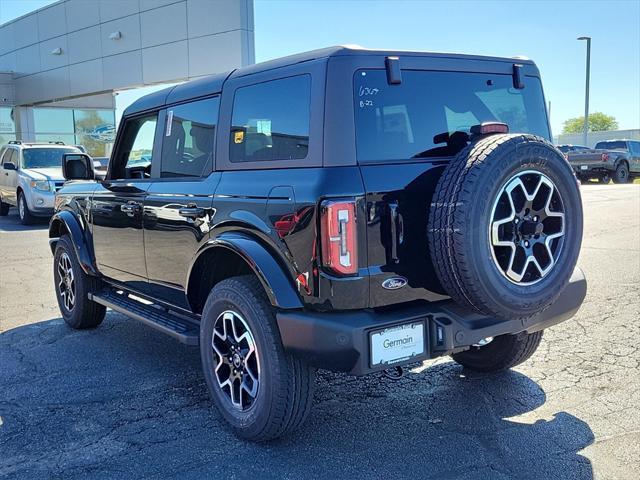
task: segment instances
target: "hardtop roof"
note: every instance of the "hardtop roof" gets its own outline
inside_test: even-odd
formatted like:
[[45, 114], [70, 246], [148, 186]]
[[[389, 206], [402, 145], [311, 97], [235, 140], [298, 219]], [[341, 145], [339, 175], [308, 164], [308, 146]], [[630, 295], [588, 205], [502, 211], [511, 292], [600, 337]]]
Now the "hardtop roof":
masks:
[[125, 110], [124, 116], [140, 113], [148, 110], [183, 101], [220, 93], [225, 80], [230, 77], [239, 77], [309, 61], [332, 57], [365, 55], [370, 56], [380, 55], [405, 57], [410, 56], [441, 58], [449, 58], [492, 61], [513, 62], [529, 64], [535, 64], [530, 59], [523, 57], [501, 57], [448, 53], [372, 49], [368, 49], [355, 45], [344, 45], [324, 48], [291, 55], [243, 67], [219, 74], [204, 77], [167, 88], [144, 96], [133, 103]]

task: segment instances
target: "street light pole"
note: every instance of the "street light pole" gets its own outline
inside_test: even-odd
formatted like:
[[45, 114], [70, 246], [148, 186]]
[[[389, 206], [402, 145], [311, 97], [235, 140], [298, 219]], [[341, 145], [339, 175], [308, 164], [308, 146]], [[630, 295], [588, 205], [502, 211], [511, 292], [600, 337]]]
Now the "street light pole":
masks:
[[587, 44], [586, 59], [586, 76], [585, 99], [585, 112], [584, 116], [583, 137], [583, 145], [587, 146], [588, 125], [589, 107], [589, 94], [590, 72], [590, 63], [591, 41], [591, 37], [586, 36], [582, 36], [577, 38], [580, 40], [586, 40]]

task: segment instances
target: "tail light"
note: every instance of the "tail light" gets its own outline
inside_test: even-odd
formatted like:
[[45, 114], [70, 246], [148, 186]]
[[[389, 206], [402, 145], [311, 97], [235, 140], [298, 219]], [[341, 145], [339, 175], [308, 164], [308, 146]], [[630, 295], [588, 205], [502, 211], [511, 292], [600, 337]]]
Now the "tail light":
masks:
[[607, 162], [609, 159], [609, 155], [607, 153], [603, 153], [601, 156], [601, 161], [603, 162]]
[[322, 255], [322, 265], [335, 273], [343, 275], [355, 274], [358, 270], [357, 237], [356, 218], [356, 206], [355, 201], [341, 201], [324, 201], [321, 206], [321, 233]]

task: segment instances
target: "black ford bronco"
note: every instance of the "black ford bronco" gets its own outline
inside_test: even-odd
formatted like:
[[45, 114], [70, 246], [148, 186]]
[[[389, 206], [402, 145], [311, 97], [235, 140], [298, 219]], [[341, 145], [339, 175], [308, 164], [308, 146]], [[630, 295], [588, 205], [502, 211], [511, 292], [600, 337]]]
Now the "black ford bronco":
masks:
[[540, 343], [543, 329], [574, 316], [586, 294], [586, 280], [576, 264], [582, 238], [582, 211], [577, 179], [562, 153], [553, 147], [538, 68], [529, 60], [445, 54], [380, 51], [335, 47], [287, 57], [175, 86], [143, 97], [125, 110], [106, 174], [95, 174], [90, 158], [80, 152], [64, 156], [65, 186], [57, 192], [56, 211], [48, 230], [54, 258], [55, 289], [63, 318], [73, 328], [91, 328], [101, 324], [107, 307], [143, 322], [190, 345], [199, 345], [204, 375], [214, 402], [227, 422], [244, 438], [263, 440], [282, 436], [302, 423], [311, 405], [315, 368], [364, 375], [447, 355], [470, 370], [495, 371], [510, 368], [530, 358]]

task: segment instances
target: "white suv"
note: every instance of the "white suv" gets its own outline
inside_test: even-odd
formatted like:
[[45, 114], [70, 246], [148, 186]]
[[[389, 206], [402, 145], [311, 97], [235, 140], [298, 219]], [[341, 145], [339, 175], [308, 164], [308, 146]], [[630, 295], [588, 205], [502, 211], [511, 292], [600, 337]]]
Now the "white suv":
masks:
[[62, 158], [65, 153], [80, 153], [77, 147], [56, 143], [39, 144], [35, 143], [25, 143], [18, 141], [12, 141], [0, 148], [0, 217], [8, 214], [10, 206], [17, 206], [20, 219], [23, 224], [31, 224], [38, 216], [50, 216], [53, 212], [55, 193], [64, 183], [62, 172]]

